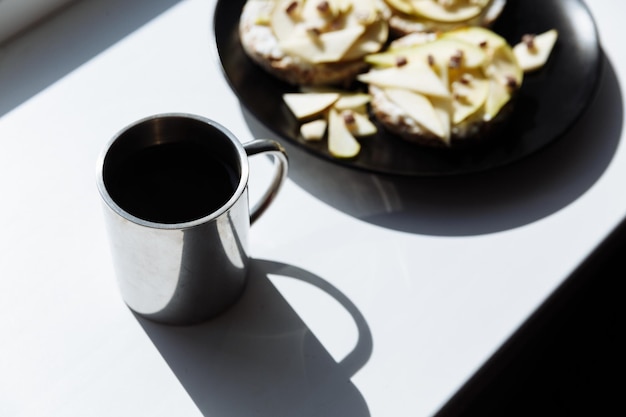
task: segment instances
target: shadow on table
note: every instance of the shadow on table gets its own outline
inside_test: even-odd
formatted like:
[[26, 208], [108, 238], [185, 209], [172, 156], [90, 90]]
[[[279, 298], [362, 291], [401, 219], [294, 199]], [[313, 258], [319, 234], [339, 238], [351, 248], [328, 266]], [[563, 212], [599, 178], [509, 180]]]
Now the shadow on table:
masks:
[[614, 382], [621, 380], [626, 344], [623, 336], [626, 320], [621, 287], [626, 273], [626, 218], [614, 230], [572, 273], [557, 289], [515, 332], [448, 401], [435, 417], [479, 417], [576, 416], [604, 416], [623, 415], [626, 406], [621, 383]]
[[179, 0], [91, 0], [89, 1], [76, 1], [60, 11], [50, 16], [21, 36], [10, 39], [8, 44], [0, 44], [0, 116], [10, 111], [134, 31], [181, 1]]
[[[262, 417], [289, 416], [368, 417], [370, 413], [363, 397], [349, 379], [369, 360], [373, 345], [369, 327], [358, 310], [342, 293], [318, 276], [296, 267], [266, 260], [252, 260], [248, 286], [239, 302], [217, 318], [198, 325], [178, 327], [158, 324], [137, 316], [137, 319], [202, 413], [208, 416], [255, 416]], [[336, 300], [350, 313], [358, 328], [358, 340], [354, 349], [338, 364], [269, 280], [269, 274], [303, 281], [320, 289]]]
[[[623, 101], [617, 77], [609, 60], [603, 55], [603, 67], [597, 93], [589, 108], [566, 135], [541, 152], [509, 166], [488, 172], [454, 178], [408, 178], [377, 175], [349, 169], [311, 155], [302, 149], [284, 141], [291, 161], [289, 178], [305, 190], [335, 208], [364, 221], [384, 227], [413, 233], [448, 236], [477, 235], [515, 228], [544, 218], [570, 204], [586, 192], [602, 175], [612, 160], [618, 145], [622, 130]], [[244, 108], [243, 113], [255, 137], [275, 137]]]

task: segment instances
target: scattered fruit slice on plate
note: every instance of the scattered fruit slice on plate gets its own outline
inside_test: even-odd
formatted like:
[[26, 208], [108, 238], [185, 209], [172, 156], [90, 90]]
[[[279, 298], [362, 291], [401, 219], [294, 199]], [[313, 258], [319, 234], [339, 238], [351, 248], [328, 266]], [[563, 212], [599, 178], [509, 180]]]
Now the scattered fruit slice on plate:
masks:
[[529, 34], [524, 36], [521, 42], [514, 46], [513, 51], [522, 69], [527, 72], [534, 71], [544, 66], [550, 56], [558, 37], [558, 33], [556, 29], [552, 29], [537, 35]]
[[385, 94], [390, 100], [401, 108], [411, 117], [426, 129], [439, 137], [443, 137], [445, 132], [440, 119], [431, 101], [425, 96], [419, 93], [405, 89], [397, 88], [387, 88], [383, 90]]
[[315, 141], [322, 140], [326, 132], [327, 126], [327, 121], [324, 119], [317, 119], [309, 122], [303, 123], [300, 128], [300, 132], [303, 138], [308, 141]]
[[452, 117], [452, 124], [455, 125], [459, 124], [479, 111], [484, 105], [488, 97], [490, 90], [490, 80], [480, 77], [469, 76], [453, 82], [451, 88], [454, 98], [452, 101], [453, 116]]
[[320, 114], [326, 110], [339, 99], [340, 93], [324, 92], [322, 93], [287, 93], [283, 95], [283, 99], [291, 111], [297, 119], [305, 119]]
[[398, 48], [366, 56], [364, 60], [370, 64], [380, 67], [385, 66], [391, 67], [396, 65], [401, 62], [412, 63], [414, 62], [433, 65], [433, 64], [446, 63], [457, 56], [461, 56], [464, 66], [468, 68], [473, 68], [480, 67], [488, 59], [485, 51], [476, 44], [468, 42], [462, 38], [458, 39], [451, 37], [439, 38], [436, 43], [428, 42], [403, 48]]
[[298, 120], [302, 121], [300, 128], [300, 134], [305, 141], [320, 141], [326, 138], [329, 153], [336, 158], [353, 158], [360, 152], [361, 146], [357, 138], [374, 135], [379, 130], [369, 117], [367, 105], [371, 99], [370, 94], [350, 91], [344, 91], [329, 87], [302, 87], [300, 92], [283, 94], [284, 102]]
[[328, 149], [331, 155], [337, 158], [351, 158], [356, 156], [360, 152], [361, 146], [360, 144], [352, 134], [346, 125], [344, 119], [338, 111], [334, 109], [329, 110], [328, 129]]
[[433, 69], [425, 64], [414, 64], [397, 67], [388, 67], [380, 69], [374, 69], [364, 74], [359, 75], [357, 79], [362, 82], [375, 85], [384, 88], [401, 88], [430, 96], [443, 97], [449, 97], [450, 95], [448, 88], [441, 81]]

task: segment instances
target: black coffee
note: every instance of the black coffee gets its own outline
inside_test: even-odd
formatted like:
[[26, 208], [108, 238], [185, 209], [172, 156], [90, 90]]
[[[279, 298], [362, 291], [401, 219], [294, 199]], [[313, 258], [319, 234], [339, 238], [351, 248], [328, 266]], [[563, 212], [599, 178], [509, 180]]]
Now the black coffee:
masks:
[[200, 144], [192, 142], [178, 142], [149, 147], [130, 155], [109, 168], [105, 178], [107, 190], [114, 201], [122, 208], [133, 215], [145, 220], [162, 223], [180, 223], [204, 217], [219, 208], [230, 199], [236, 188], [235, 175], [225, 164], [211, 155], [210, 151]]

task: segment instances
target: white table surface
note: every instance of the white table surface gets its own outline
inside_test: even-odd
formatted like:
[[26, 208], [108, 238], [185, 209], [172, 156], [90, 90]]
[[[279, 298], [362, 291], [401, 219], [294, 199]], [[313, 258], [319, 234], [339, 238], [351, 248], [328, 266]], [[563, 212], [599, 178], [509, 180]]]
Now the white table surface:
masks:
[[[105, 142], [124, 125], [149, 114], [172, 111], [196, 113], [221, 121], [243, 141], [271, 135], [244, 110], [225, 81], [212, 48], [211, 20], [214, 0], [111, 1], [82, 1], [42, 26], [0, 48], [0, 416], [425, 416], [434, 414], [626, 215], [626, 153], [622, 141], [623, 104], [620, 86], [626, 79], [626, 60], [622, 42], [624, 3], [611, 0], [589, 0], [607, 58], [596, 99], [572, 132], [554, 146], [519, 164], [477, 177], [446, 180], [397, 180], [349, 170], [313, 157], [287, 143], [291, 164], [289, 179], [274, 205], [252, 228], [250, 245], [254, 260], [250, 286], [240, 302], [221, 317], [201, 325], [182, 328], [162, 326], [137, 318], [122, 302], [115, 283], [95, 180], [95, 160]], [[262, 188], [269, 176], [270, 160], [256, 157], [252, 162], [251, 194]]]

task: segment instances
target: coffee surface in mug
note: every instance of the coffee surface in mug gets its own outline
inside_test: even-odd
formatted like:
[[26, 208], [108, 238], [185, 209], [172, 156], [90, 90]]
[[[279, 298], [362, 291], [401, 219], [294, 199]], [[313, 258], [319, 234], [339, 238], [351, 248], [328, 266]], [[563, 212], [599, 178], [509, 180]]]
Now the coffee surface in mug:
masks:
[[229, 200], [236, 188], [235, 175], [227, 165], [213, 156], [209, 150], [201, 144], [190, 141], [181, 141], [150, 146], [127, 156], [107, 175], [106, 185], [110, 195], [120, 207], [138, 218], [159, 223], [179, 223], [194, 220], [205, 216], [217, 210]]

